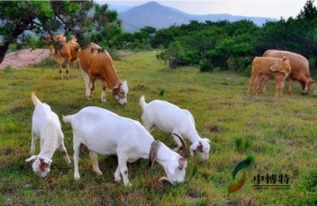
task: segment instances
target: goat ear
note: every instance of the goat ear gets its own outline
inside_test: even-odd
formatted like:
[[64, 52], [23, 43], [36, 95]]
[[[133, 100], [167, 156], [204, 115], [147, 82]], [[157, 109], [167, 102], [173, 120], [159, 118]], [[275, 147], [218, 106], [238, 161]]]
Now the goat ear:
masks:
[[32, 155], [32, 156], [24, 161], [29, 162], [35, 160], [37, 157], [37, 155]]

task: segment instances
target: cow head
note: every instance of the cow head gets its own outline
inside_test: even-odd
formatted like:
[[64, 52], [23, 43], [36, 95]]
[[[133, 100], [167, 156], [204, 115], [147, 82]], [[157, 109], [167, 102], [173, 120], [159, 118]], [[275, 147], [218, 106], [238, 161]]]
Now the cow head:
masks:
[[125, 105], [127, 102], [127, 96], [129, 89], [128, 90], [128, 85], [126, 80], [125, 80], [121, 82], [120, 82], [118, 86], [119, 87], [114, 88], [112, 91], [113, 94], [115, 99], [122, 105]]
[[274, 61], [270, 68], [271, 71], [274, 72], [278, 72], [282, 74], [283, 74], [285, 80], [291, 72], [291, 70], [290, 61], [285, 57], [284, 57], [280, 60]]

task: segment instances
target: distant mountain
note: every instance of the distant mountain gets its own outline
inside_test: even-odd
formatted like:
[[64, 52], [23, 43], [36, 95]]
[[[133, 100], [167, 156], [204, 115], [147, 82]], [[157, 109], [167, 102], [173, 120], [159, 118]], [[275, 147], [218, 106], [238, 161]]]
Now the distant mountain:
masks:
[[[204, 22], [207, 20], [213, 21], [226, 20], [232, 22], [245, 19], [253, 22], [257, 25], [261, 26], [268, 21], [276, 21], [277, 19], [270, 18], [254, 17], [236, 16], [228, 14], [220, 14], [198, 15], [191, 15], [173, 8], [167, 7], [160, 4], [156, 2], [152, 1], [139, 6], [134, 7], [127, 10], [123, 12], [119, 12], [118, 9], [119, 17], [122, 21], [123, 27], [124, 32], [137, 32], [142, 28], [146, 26], [151, 26], [160, 29], [169, 27], [173, 25], [177, 25], [186, 24], [190, 23], [190, 20], [196, 20], [200, 22]], [[110, 8], [116, 8], [110, 6]]]
[[155, 2], [148, 2], [148, 3], [135, 7], [119, 14], [119, 16], [123, 22], [124, 29], [128, 32], [132, 32], [137, 31], [141, 28], [147, 26], [151, 26], [157, 28], [157, 29], [166, 28], [174, 24], [178, 25], [185, 24], [189, 23], [189, 18], [184, 15], [173, 10], [167, 7], [161, 5]]
[[111, 5], [110, 3], [109, 8], [110, 10], [114, 10], [118, 12], [119, 13], [124, 12], [134, 7], [129, 6], [125, 6], [115, 5]]

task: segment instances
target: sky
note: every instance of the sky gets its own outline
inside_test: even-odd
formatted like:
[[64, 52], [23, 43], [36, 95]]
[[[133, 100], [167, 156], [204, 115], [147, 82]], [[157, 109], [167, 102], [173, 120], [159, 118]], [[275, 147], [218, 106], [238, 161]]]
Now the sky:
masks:
[[[151, 0], [157, 2], [165, 6], [170, 6], [190, 14], [220, 14], [225, 13], [227, 14], [254, 17], [269, 17], [278, 19], [282, 18], [287, 19], [290, 17], [296, 17], [300, 12], [303, 8], [307, 0]], [[97, 3], [105, 3], [117, 5], [136, 6], [143, 4], [150, 1], [127, 0], [123, 1], [119, 0], [96, 0]], [[313, 5], [317, 6], [316, 0]]]

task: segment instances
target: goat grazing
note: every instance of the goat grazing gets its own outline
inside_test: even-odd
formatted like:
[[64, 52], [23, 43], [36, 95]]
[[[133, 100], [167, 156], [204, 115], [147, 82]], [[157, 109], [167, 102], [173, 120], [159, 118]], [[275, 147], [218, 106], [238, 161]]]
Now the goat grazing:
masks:
[[[120, 116], [102, 108], [90, 106], [82, 109], [78, 113], [63, 117], [64, 123], [71, 123], [73, 131], [74, 166], [74, 179], [77, 180], [81, 178], [78, 169], [78, 164], [80, 148], [83, 143], [91, 152], [90, 156], [94, 170], [98, 175], [102, 174], [98, 165], [97, 153], [103, 155], [117, 155], [118, 159], [118, 166], [114, 174], [115, 181], [120, 182], [121, 180], [120, 174], [122, 175], [124, 186], [130, 186], [131, 184], [128, 178], [128, 173], [127, 162], [136, 162], [139, 158], [148, 159], [153, 162], [157, 161], [164, 169], [167, 177], [161, 177], [160, 181], [165, 180], [173, 184], [179, 182], [183, 182], [185, 177], [185, 172], [187, 165], [187, 161], [185, 157], [171, 150], [165, 145], [159, 141], [155, 141], [149, 132], [138, 122], [134, 120]], [[179, 136], [184, 148], [186, 148], [184, 140]]]
[[39, 176], [43, 178], [49, 173], [53, 155], [56, 149], [58, 149], [65, 154], [65, 158], [66, 162], [70, 164], [71, 162], [66, 149], [64, 145], [64, 136], [61, 129], [61, 125], [58, 116], [51, 110], [50, 106], [45, 103], [42, 103], [36, 96], [33, 91], [31, 97], [35, 107], [32, 118], [32, 131], [31, 150], [31, 154], [34, 154], [35, 150], [36, 143], [36, 139], [40, 137], [40, 153], [37, 155], [32, 155], [30, 158], [26, 159], [26, 162], [34, 161], [32, 165], [33, 171]]
[[190, 153], [192, 157], [196, 152], [200, 157], [201, 159], [206, 160], [208, 159], [210, 150], [210, 140], [207, 138], [201, 138], [195, 128], [195, 121], [191, 113], [187, 110], [181, 109], [177, 106], [170, 103], [166, 101], [156, 100], [151, 101], [153, 102], [147, 103], [145, 102], [145, 98], [143, 95], [140, 99], [140, 105], [143, 111], [141, 118], [144, 126], [150, 133], [155, 126], [167, 133], [171, 133], [178, 146], [178, 147], [173, 150], [177, 151], [181, 149], [181, 143], [175, 134], [177, 134], [185, 138], [190, 140], [192, 144], [190, 147]]

